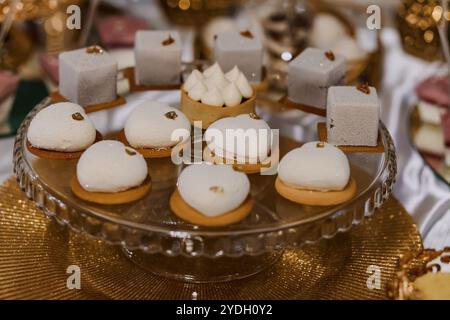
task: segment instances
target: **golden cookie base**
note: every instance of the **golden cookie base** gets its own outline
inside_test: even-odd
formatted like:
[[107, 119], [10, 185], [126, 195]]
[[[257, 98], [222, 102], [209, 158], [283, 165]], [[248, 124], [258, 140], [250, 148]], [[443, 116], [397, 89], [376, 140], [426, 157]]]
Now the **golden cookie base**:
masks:
[[112, 193], [100, 192], [90, 192], [84, 189], [80, 184], [75, 174], [75, 176], [71, 180], [71, 188], [73, 193], [79, 198], [86, 201], [99, 204], [108, 205], [113, 205], [124, 204], [136, 201], [146, 196], [151, 189], [151, 180], [150, 176], [147, 176], [146, 180], [138, 187], [123, 191], [119, 192]]
[[[123, 105], [127, 102], [125, 98], [121, 96], [117, 96], [115, 100], [108, 102], [83, 106], [86, 113], [90, 113], [103, 110], [112, 108], [118, 106]], [[54, 92], [50, 93], [50, 98], [51, 96], [52, 103], [64, 102], [68, 102], [69, 100], [60, 94], [58, 90]]]
[[130, 92], [134, 92], [151, 91], [156, 90], [160, 91], [167, 90], [176, 90], [180, 89], [181, 85], [181, 74], [180, 77], [180, 82], [179, 84], [175, 84], [145, 85], [140, 85], [136, 83], [135, 76], [135, 71], [134, 67], [129, 67], [125, 69], [124, 68], [123, 73], [124, 77], [128, 80], [129, 84]]
[[[336, 146], [341, 150], [346, 153], [384, 153], [385, 150], [384, 147], [380, 134], [378, 136], [377, 145], [372, 147], [370, 146], [344, 146], [346, 145]], [[317, 130], [319, 141], [323, 142], [327, 142], [327, 132], [326, 123], [320, 122], [318, 123], [317, 124]]]
[[[34, 155], [41, 158], [56, 160], [70, 160], [79, 159], [85, 150], [74, 152], [66, 152], [50, 150], [37, 148], [35, 147], [27, 140], [26, 144], [28, 151], [29, 151]], [[96, 138], [94, 142], [95, 143], [101, 141], [103, 138], [100, 132], [96, 131]]]
[[209, 227], [215, 227], [224, 226], [236, 223], [247, 217], [250, 213], [253, 206], [253, 199], [249, 196], [244, 203], [236, 209], [222, 215], [214, 217], [207, 217], [187, 204], [182, 198], [177, 188], [170, 198], [169, 204], [171, 209], [174, 213], [177, 216], [181, 219], [197, 225]]
[[135, 148], [131, 146], [126, 137], [123, 129], [118, 133], [117, 139], [127, 146], [132, 148], [134, 149], [144, 156], [144, 158], [162, 158], [171, 157], [173, 147], [161, 148]]
[[236, 106], [232, 107], [222, 107], [208, 105], [191, 99], [185, 91], [181, 89], [181, 98], [180, 109], [188, 118], [190, 120], [192, 125], [199, 127], [199, 125], [194, 123], [194, 121], [202, 121], [201, 128], [204, 129], [208, 128], [212, 123], [220, 119], [228, 117], [234, 117], [243, 114], [255, 113], [256, 90], [254, 90], [253, 96]]
[[280, 104], [288, 108], [293, 109], [297, 109], [307, 113], [309, 113], [317, 115], [324, 117], [326, 117], [326, 109], [324, 109], [312, 106], [301, 104], [292, 101], [287, 97], [289, 96], [283, 96], [279, 101]]
[[243, 172], [248, 174], [252, 174], [259, 173], [261, 169], [270, 167], [270, 163], [266, 164], [260, 163], [239, 163], [235, 160], [227, 159], [219, 157], [213, 155], [212, 151], [206, 146], [203, 152], [203, 160], [211, 163], [218, 164], [228, 164], [232, 165], [235, 170]]
[[300, 204], [314, 206], [331, 206], [341, 204], [352, 199], [356, 195], [357, 188], [355, 180], [351, 177], [349, 182], [343, 190], [339, 191], [329, 191], [325, 192], [301, 189], [296, 189], [285, 185], [278, 176], [275, 183], [275, 188], [280, 195], [285, 198], [289, 200]]

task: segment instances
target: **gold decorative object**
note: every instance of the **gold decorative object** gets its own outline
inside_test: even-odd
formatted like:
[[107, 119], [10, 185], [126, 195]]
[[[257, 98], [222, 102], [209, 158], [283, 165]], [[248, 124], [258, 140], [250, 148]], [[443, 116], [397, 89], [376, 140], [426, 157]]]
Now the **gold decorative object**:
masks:
[[447, 247], [441, 250], [425, 249], [416, 255], [412, 252], [400, 256], [398, 263], [398, 269], [392, 281], [388, 285], [387, 295], [390, 299], [403, 300], [412, 300], [421, 299], [423, 294], [420, 291], [415, 285], [415, 280], [429, 273], [435, 272], [439, 272], [441, 268], [439, 264], [432, 261], [437, 261], [444, 264], [450, 264], [450, 247]]
[[67, 6], [75, 4], [77, 5], [85, 2], [81, 0], [12, 0], [9, 1], [0, 1], [0, 23], [1, 27], [0, 42], [0, 67], [13, 70], [17, 70], [20, 66], [26, 62], [33, 52], [32, 41], [22, 28], [15, 24], [25, 21], [36, 19], [43, 19], [38, 21], [38, 25], [41, 26], [47, 52], [54, 53], [61, 51], [71, 43], [79, 30], [69, 30], [65, 27], [66, 11]]
[[[374, 215], [348, 233], [340, 234], [334, 238], [294, 250], [285, 251], [278, 262], [270, 268], [244, 280], [211, 284], [190, 284], [155, 276], [129, 261], [118, 247], [110, 246], [99, 240], [95, 240], [61, 227], [53, 220], [47, 218], [21, 191], [14, 179], [9, 179], [0, 189], [0, 299], [193, 299], [289, 299], [386, 299], [387, 284], [394, 278], [399, 255], [417, 255], [422, 249], [421, 238], [409, 215], [396, 199], [392, 198]], [[67, 268], [72, 265], [80, 266], [81, 275], [81, 289], [68, 289], [66, 285], [68, 275]], [[381, 289], [368, 289], [369, 266], [378, 266], [381, 271]], [[212, 260], [216, 267], [232, 267], [233, 259]], [[194, 259], [179, 257], [179, 263], [189, 262]], [[233, 263], [244, 263], [240, 260]]]
[[403, 47], [406, 52], [426, 60], [434, 60], [443, 59], [441, 45], [437, 25], [441, 19], [450, 20], [450, 11], [444, 12], [441, 6], [442, 0], [403, 0], [398, 12], [397, 19], [398, 28], [400, 33]]
[[86, 49], [86, 53], [91, 54], [103, 54], [103, 49], [98, 46], [94, 45], [94, 46], [87, 47]]
[[18, 1], [0, 1], [0, 23], [4, 21], [9, 12], [13, 9], [11, 7], [15, 2], [16, 10], [15, 17], [16, 21], [22, 21], [44, 17], [49, 16], [54, 13], [60, 11], [66, 12], [67, 5], [78, 4], [84, 1], [80, 0], [20, 0]]
[[8, 36], [3, 45], [2, 46], [0, 42], [0, 67], [6, 69], [15, 70], [25, 62], [28, 60], [33, 51], [33, 45], [31, 40], [23, 29], [18, 27], [12, 26], [8, 33]]
[[166, 15], [171, 22], [179, 25], [194, 26], [199, 26], [205, 24], [210, 19], [218, 16], [225, 15], [227, 10], [243, 0], [160, 0], [161, 5]]

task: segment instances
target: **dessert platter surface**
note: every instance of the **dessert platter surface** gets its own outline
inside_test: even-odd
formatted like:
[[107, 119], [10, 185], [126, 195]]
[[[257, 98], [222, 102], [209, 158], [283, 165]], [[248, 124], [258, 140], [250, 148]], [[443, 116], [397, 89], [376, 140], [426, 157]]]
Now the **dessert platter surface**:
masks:
[[[234, 257], [264, 255], [261, 259], [273, 262], [272, 250], [300, 246], [347, 231], [377, 210], [391, 194], [397, 171], [395, 149], [389, 133], [380, 119], [381, 106], [376, 89], [368, 84], [347, 85], [346, 74], [348, 68], [345, 56], [326, 49], [307, 48], [289, 62], [287, 75], [288, 85], [286, 100], [291, 104], [318, 112], [304, 111], [299, 119], [289, 124], [280, 120], [278, 113], [262, 107], [259, 91], [271, 91], [264, 85], [263, 46], [251, 31], [220, 33], [215, 42], [215, 60], [186, 64], [181, 61], [180, 37], [177, 31], [138, 31], [134, 49], [136, 63], [133, 70], [119, 71], [117, 63], [110, 53], [96, 45], [64, 52], [59, 55], [59, 86], [57, 91], [34, 108], [18, 130], [14, 152], [14, 168], [21, 188], [47, 214], [62, 224], [113, 244], [120, 244], [132, 260], [150, 261], [149, 253], [161, 253], [167, 256], [208, 257]], [[283, 104], [274, 99], [273, 104]]]
[[[338, 232], [350, 229], [352, 224], [360, 222], [366, 214], [371, 214], [389, 195], [395, 178], [395, 151], [389, 134], [382, 124], [379, 134], [386, 149], [381, 153], [348, 153], [352, 176], [356, 181], [357, 189], [355, 197], [343, 204], [334, 206], [310, 206], [297, 204], [282, 197], [275, 191], [274, 184], [277, 176], [249, 175], [251, 194], [255, 202], [250, 214], [241, 222], [221, 227], [203, 227], [183, 221], [173, 214], [169, 205], [169, 199], [176, 186], [177, 179], [182, 168], [172, 163], [170, 159], [147, 159], [152, 183], [152, 191], [142, 199], [131, 204], [113, 205], [94, 204], [80, 200], [72, 192], [70, 182], [76, 170], [77, 160], [61, 161], [37, 157], [27, 149], [27, 132], [32, 118], [51, 103], [50, 99], [46, 99], [31, 112], [20, 128], [15, 147], [15, 168], [21, 186], [27, 193], [48, 215], [53, 216], [61, 223], [112, 243], [125, 243], [128, 248], [139, 248], [147, 252], [164, 252], [164, 247], [161, 243], [165, 241], [193, 237], [201, 238], [204, 246], [202, 252], [205, 256], [255, 254], [263, 252], [269, 249], [290, 247], [317, 240], [324, 237], [332, 237]], [[139, 99], [134, 100], [131, 94], [126, 105], [91, 114], [91, 119], [105, 138], [115, 139], [123, 126], [122, 122], [116, 120], [125, 118], [131, 111]], [[298, 133], [294, 136], [280, 136], [280, 159], [286, 152], [300, 146], [304, 141], [316, 140], [316, 125], [322, 118], [312, 115], [305, 115], [298, 125]], [[207, 242], [211, 237], [224, 239], [236, 237], [244, 244], [238, 252], [232, 251], [227, 252], [215, 241]], [[178, 91], [145, 93], [147, 97], [164, 101], [176, 106], [180, 100]], [[272, 129], [279, 128], [283, 134], [283, 128], [271, 120], [274, 115], [264, 115]], [[180, 253], [190, 253], [179, 248]], [[267, 240], [255, 242], [256, 238]], [[177, 252], [172, 248], [170, 254]]]

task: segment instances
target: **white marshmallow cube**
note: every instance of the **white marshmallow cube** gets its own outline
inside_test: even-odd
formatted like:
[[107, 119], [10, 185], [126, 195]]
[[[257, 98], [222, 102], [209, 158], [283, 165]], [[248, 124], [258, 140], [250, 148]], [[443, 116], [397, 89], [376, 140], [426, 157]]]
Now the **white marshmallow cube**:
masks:
[[217, 34], [214, 46], [214, 55], [215, 59], [219, 64], [223, 70], [231, 70], [236, 65], [244, 74], [251, 84], [261, 82], [262, 78], [263, 47], [262, 42], [249, 32], [222, 32]]
[[334, 56], [334, 60], [329, 59], [326, 55], [326, 51], [314, 48], [307, 48], [293, 60], [289, 63], [288, 78], [288, 96], [291, 101], [309, 106], [325, 109], [327, 100], [327, 91], [330, 86], [341, 85], [345, 83], [346, 66], [344, 57], [337, 55]]
[[61, 53], [59, 56], [59, 93], [71, 102], [84, 106], [114, 101], [117, 97], [117, 74], [118, 70], [117, 63], [111, 55], [99, 47], [95, 46]]
[[380, 105], [376, 89], [370, 86], [370, 93], [365, 93], [352, 86], [338, 86], [336, 87], [331, 87], [328, 92], [327, 113], [327, 137], [328, 143], [336, 145], [361, 146], [377, 146], [378, 130], [380, 114]]
[[172, 84], [176, 84], [180, 83], [181, 65], [181, 56], [182, 52], [180, 36], [177, 31], [146, 31], [137, 31], [135, 41], [135, 80], [138, 85], [149, 85]]

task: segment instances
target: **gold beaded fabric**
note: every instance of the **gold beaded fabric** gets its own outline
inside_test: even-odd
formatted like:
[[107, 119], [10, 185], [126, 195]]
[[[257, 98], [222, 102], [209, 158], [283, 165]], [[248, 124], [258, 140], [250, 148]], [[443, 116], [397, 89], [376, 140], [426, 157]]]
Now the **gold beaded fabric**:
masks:
[[[275, 265], [257, 275], [241, 280], [210, 284], [189, 284], [156, 276], [141, 269], [126, 258], [120, 249], [71, 231], [45, 216], [19, 189], [12, 177], [0, 189], [0, 299], [191, 299], [194, 295], [198, 300], [209, 299], [386, 299], [387, 284], [393, 279], [398, 266], [398, 256], [406, 254], [418, 254], [422, 249], [422, 242], [419, 234], [409, 215], [393, 196], [379, 211], [349, 232], [324, 241], [295, 250], [287, 250]], [[69, 265], [78, 265], [81, 271], [81, 289], [67, 289], [66, 282], [69, 276], [66, 272]], [[380, 267], [381, 288], [368, 289], [367, 283], [372, 274], [370, 266]]]

